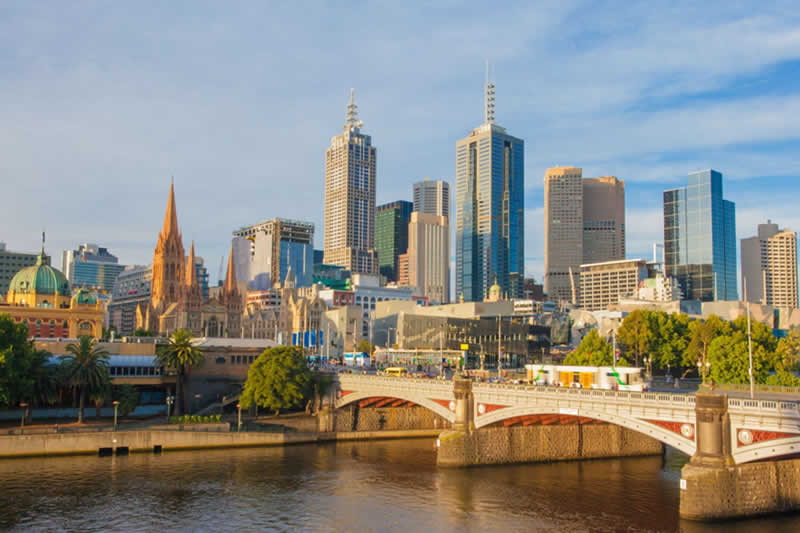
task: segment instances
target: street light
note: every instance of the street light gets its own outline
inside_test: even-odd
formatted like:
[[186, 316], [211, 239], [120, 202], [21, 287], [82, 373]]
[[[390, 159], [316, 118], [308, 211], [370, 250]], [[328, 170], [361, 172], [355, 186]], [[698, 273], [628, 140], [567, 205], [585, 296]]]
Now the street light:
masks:
[[21, 434], [24, 434], [24, 425], [26, 414], [28, 404], [23, 402], [24, 403], [20, 403], [20, 407], [22, 408], [21, 425]]
[[117, 428], [118, 411], [119, 401], [114, 400], [116, 401], [111, 402], [114, 407], [114, 421], [113, 428], [115, 432]]
[[174, 396], [169, 395], [169, 392], [166, 397], [167, 413], [167, 423], [169, 423], [171, 410], [171, 407], [174, 401]]
[[698, 367], [698, 371], [702, 373], [702, 384], [706, 385], [706, 376], [710, 368], [710, 362], [706, 361], [704, 364], [702, 361], [698, 361], [697, 364]]
[[240, 432], [242, 423], [241, 416], [241, 404], [239, 403], [238, 402], [236, 406], [238, 410], [238, 419], [237, 432]]

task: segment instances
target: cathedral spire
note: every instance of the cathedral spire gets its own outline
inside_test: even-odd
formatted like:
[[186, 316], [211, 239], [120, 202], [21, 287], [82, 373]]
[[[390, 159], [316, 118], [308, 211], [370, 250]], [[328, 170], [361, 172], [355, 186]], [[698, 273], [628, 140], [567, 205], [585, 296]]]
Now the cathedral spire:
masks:
[[174, 184], [171, 182], [166, 212], [162, 230], [162, 234], [165, 238], [174, 231], [177, 234], [179, 232], [178, 227], [177, 213], [174, 194]]
[[233, 254], [233, 246], [231, 246], [226, 276], [224, 286], [224, 292], [229, 293], [238, 290], [236, 277], [235, 272]]
[[186, 285], [190, 287], [198, 283], [197, 274], [195, 266], [195, 257], [194, 244], [191, 240], [190, 250], [186, 266], [186, 276], [185, 274]]

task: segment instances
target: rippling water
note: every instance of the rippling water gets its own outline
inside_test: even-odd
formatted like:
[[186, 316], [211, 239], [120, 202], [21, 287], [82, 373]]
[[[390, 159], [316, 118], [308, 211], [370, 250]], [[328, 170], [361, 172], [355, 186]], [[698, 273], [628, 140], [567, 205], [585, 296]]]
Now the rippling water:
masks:
[[14, 530], [159, 531], [164, 529], [230, 531], [276, 530], [285, 531], [417, 531], [434, 532], [469, 531], [670, 531], [703, 532], [800, 531], [800, 514], [711, 525], [678, 521], [678, 479], [685, 457], [675, 452], [659, 457], [445, 470], [436, 468], [432, 440], [399, 440], [286, 447], [145, 454], [109, 458], [87, 457], [7, 460], [0, 462], [0, 528]]

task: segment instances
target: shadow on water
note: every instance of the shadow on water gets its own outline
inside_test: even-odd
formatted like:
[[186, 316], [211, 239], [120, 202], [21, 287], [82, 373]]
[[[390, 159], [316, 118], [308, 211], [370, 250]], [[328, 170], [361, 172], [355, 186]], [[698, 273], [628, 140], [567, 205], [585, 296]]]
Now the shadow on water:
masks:
[[714, 524], [702, 524], [678, 521], [679, 471], [688, 458], [670, 449], [664, 456], [458, 469], [437, 469], [433, 440], [362, 441], [286, 447], [146, 454], [105, 458], [91, 457], [27, 459], [0, 462], [0, 529], [120, 530], [187, 529], [310, 531], [534, 531], [681, 531], [689, 533], [757, 531], [800, 531], [800, 515]]

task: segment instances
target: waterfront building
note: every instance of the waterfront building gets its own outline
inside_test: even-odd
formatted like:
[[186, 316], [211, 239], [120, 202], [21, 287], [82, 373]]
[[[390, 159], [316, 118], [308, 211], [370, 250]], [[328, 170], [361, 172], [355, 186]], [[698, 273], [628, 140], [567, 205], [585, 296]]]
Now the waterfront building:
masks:
[[46, 337], [50, 338], [63, 337], [76, 338], [82, 335], [86, 335], [98, 338], [102, 336], [103, 320], [103, 308], [94, 295], [86, 289], [81, 289], [73, 294], [70, 284], [62, 272], [50, 265], [50, 257], [46, 255], [43, 246], [35, 264], [19, 270], [11, 280], [5, 303], [0, 305], [0, 314], [9, 314], [14, 321], [27, 325], [29, 337]]
[[449, 241], [450, 229], [447, 217], [424, 213], [414, 211], [411, 215], [411, 219], [408, 229], [408, 252], [406, 256], [408, 285], [417, 289], [416, 294], [426, 297], [429, 301], [444, 304], [449, 303], [450, 281]]
[[362, 122], [358, 118], [357, 106], [354, 101], [354, 93], [351, 88], [350, 101], [347, 107], [346, 120], [342, 133], [332, 138], [331, 145], [326, 151], [325, 172], [325, 208], [324, 263], [342, 266], [354, 273], [378, 274], [378, 259], [375, 246], [376, 149], [372, 144], [371, 136], [361, 133]]
[[118, 336], [132, 335], [136, 328], [136, 311], [140, 305], [145, 307], [149, 306], [152, 277], [152, 265], [128, 265], [118, 275], [112, 290], [112, 298], [108, 305], [109, 328], [113, 328]]
[[455, 197], [456, 241], [456, 297], [469, 301], [480, 301], [484, 299], [490, 286], [496, 279], [503, 291], [513, 298], [521, 296], [524, 273], [524, 140], [509, 135], [505, 128], [495, 124], [494, 99], [494, 84], [487, 81], [484, 123], [456, 143], [456, 192]]
[[736, 247], [735, 204], [723, 198], [722, 173], [709, 169], [688, 174], [688, 186], [664, 191], [664, 266], [666, 275], [676, 278], [685, 299], [705, 301], [738, 299], [736, 272], [737, 268]]
[[742, 282], [747, 301], [778, 307], [798, 308], [797, 241], [797, 234], [787, 229], [779, 230], [778, 225], [768, 220], [766, 224], [758, 224], [757, 236], [741, 239], [741, 260]]
[[35, 265], [37, 260], [37, 254], [33, 253], [16, 252], [8, 250], [5, 242], [0, 242], [0, 295], [4, 296], [8, 291], [10, 282], [14, 275], [22, 269], [29, 266]]
[[74, 250], [65, 250], [62, 254], [62, 270], [73, 288], [85, 288], [105, 293], [112, 292], [115, 280], [125, 266], [118, 263], [118, 258], [109, 252], [108, 249], [91, 243], [83, 243]]
[[544, 291], [552, 301], [569, 301], [575, 303], [579, 300], [579, 270], [581, 264], [620, 260], [625, 258], [625, 196], [624, 181], [612, 176], [593, 178], [582, 178], [582, 168], [564, 166], [549, 168], [545, 174], [545, 266]]
[[375, 247], [378, 257], [380, 274], [388, 281], [398, 282], [398, 256], [405, 253], [408, 249], [409, 235], [409, 223], [414, 204], [407, 201], [400, 200], [376, 207], [375, 220]]
[[450, 191], [449, 182], [442, 180], [437, 180], [433, 181], [426, 178], [424, 181], [413, 184], [413, 210], [422, 213], [438, 216], [443, 216], [449, 220], [450, 208]]
[[242, 228], [233, 233], [234, 262], [237, 278], [246, 282], [249, 290], [263, 291], [271, 288], [284, 280], [290, 266], [294, 272], [298, 286], [306, 287], [312, 284], [315, 255], [313, 245], [315, 228], [313, 223], [279, 218], [275, 218]]
[[654, 302], [664, 302], [681, 301], [681, 296], [680, 287], [675, 279], [664, 275], [660, 272], [656, 272], [655, 276], [641, 281], [633, 297], [635, 299]]
[[636, 293], [640, 283], [655, 275], [654, 264], [642, 259], [631, 259], [580, 265], [580, 307], [587, 311], [596, 311], [607, 310], [611, 305], [619, 302], [620, 298], [632, 296]]

